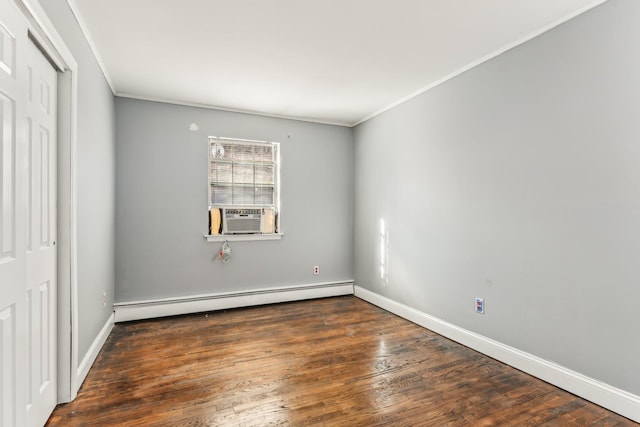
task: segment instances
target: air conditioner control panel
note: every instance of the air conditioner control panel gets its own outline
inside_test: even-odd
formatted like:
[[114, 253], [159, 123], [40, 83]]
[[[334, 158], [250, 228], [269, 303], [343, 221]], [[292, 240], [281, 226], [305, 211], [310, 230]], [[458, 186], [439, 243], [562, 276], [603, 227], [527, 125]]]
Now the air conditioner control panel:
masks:
[[263, 210], [264, 209], [254, 208], [226, 208], [226, 214], [229, 215], [238, 215], [242, 216], [257, 215], [261, 215]]

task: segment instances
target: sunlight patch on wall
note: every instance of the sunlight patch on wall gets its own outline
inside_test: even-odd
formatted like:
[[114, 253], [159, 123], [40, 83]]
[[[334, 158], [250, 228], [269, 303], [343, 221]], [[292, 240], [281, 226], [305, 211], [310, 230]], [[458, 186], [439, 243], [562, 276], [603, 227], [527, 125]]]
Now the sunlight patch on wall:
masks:
[[385, 221], [381, 217], [380, 224], [380, 277], [384, 285], [387, 286], [389, 283], [389, 271], [388, 273], [389, 265], [388, 259], [389, 255], [389, 235], [387, 230], [385, 226]]

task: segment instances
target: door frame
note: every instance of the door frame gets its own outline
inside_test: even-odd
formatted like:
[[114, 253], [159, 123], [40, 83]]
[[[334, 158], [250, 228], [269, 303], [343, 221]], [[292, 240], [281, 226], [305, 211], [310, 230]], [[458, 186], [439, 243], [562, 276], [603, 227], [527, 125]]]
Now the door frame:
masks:
[[57, 283], [58, 287], [57, 308], [57, 379], [58, 383], [57, 396], [58, 403], [70, 402], [75, 398], [81, 384], [78, 372], [78, 309], [77, 286], [77, 121], [78, 87], [78, 64], [58, 32], [37, 0], [14, 0], [28, 24], [29, 36], [50, 61], [58, 73], [57, 164], [57, 255]]

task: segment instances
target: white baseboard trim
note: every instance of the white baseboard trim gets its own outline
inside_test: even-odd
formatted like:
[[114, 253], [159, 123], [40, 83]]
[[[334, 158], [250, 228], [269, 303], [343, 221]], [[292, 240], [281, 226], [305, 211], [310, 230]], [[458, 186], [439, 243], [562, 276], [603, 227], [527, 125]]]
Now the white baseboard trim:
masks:
[[75, 383], [77, 385], [77, 389], [74, 394], [79, 390], [87, 376], [91, 367], [95, 361], [99, 353], [110, 334], [114, 326], [114, 314], [111, 314], [90, 347], [86, 354], [83, 358], [76, 371], [77, 379]]
[[619, 389], [586, 376], [554, 363], [457, 326], [393, 300], [355, 285], [354, 290], [355, 296], [408, 320], [473, 349], [583, 398], [640, 423], [640, 396]]
[[352, 280], [345, 281], [255, 290], [239, 292], [223, 293], [180, 298], [140, 301], [114, 304], [115, 316], [115, 323], [144, 319], [234, 308], [319, 298], [344, 295], [352, 295], [354, 292]]

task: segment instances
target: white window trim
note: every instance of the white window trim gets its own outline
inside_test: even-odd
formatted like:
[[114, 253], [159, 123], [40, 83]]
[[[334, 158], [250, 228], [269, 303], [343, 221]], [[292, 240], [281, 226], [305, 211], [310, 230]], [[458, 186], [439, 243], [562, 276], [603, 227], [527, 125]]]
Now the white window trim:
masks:
[[205, 238], [207, 242], [242, 241], [253, 241], [280, 240], [284, 237], [284, 233], [275, 233], [271, 234], [220, 234], [214, 235], [204, 234], [203, 238]]
[[[281, 163], [280, 150], [281, 143], [275, 141], [257, 140], [213, 136], [209, 136], [207, 140], [207, 157], [209, 158], [211, 147], [210, 141], [213, 139], [224, 141], [254, 144], [270, 144], [276, 146], [276, 168], [274, 177], [275, 181], [274, 201], [273, 205], [276, 210], [276, 233], [262, 234], [217, 234], [213, 235], [205, 233], [203, 235], [207, 242], [242, 241], [279, 240], [285, 235], [281, 232], [280, 215], [281, 206], [280, 201], [280, 167]], [[208, 205], [211, 209], [211, 198], [210, 181], [208, 178]], [[224, 207], [242, 208], [242, 205], [225, 205]]]

